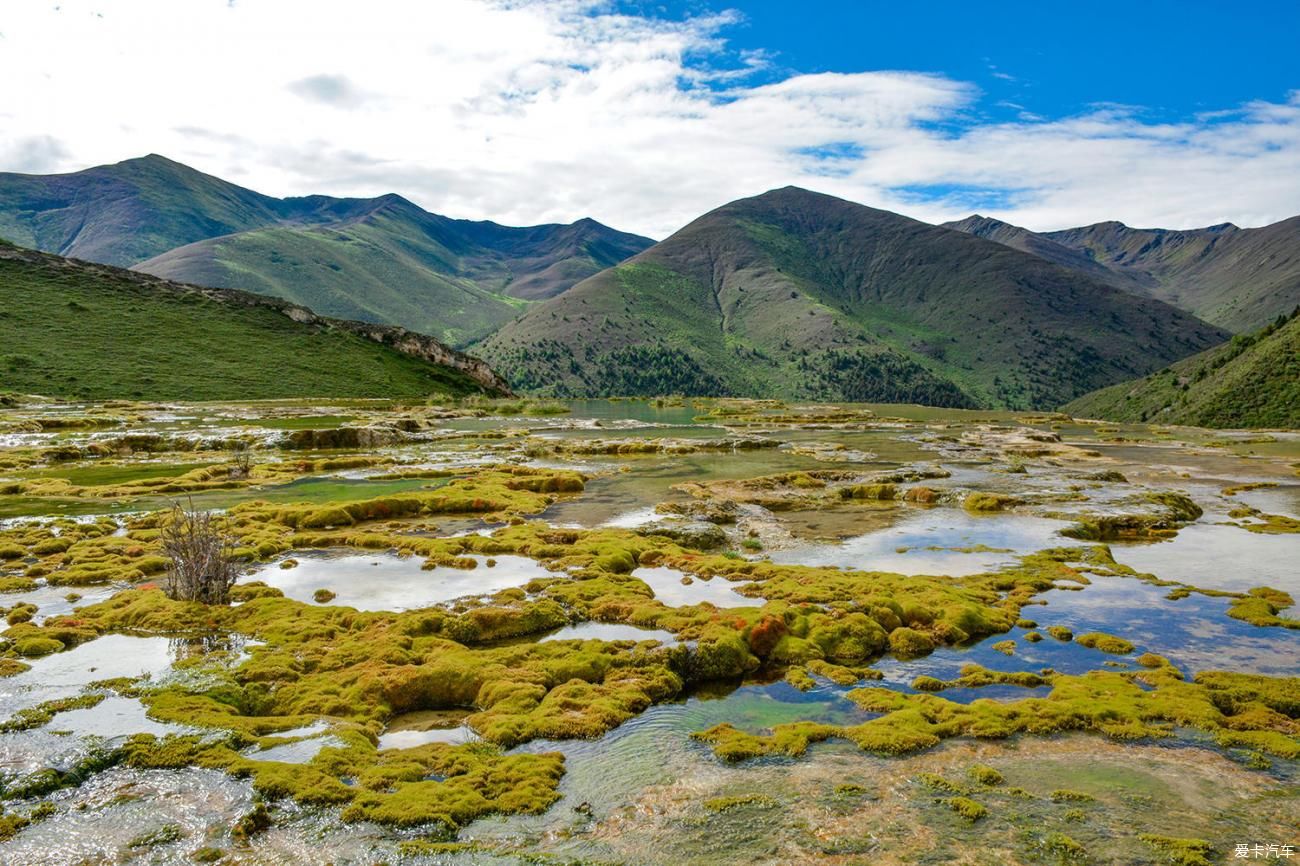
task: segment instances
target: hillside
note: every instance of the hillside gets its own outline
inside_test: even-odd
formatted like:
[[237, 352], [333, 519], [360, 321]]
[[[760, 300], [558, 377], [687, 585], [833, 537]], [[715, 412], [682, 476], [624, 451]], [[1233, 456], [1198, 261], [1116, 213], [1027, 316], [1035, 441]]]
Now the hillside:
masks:
[[31, 175], [0, 173], [0, 238], [24, 246], [71, 257], [126, 267], [181, 244], [275, 222], [281, 219], [307, 217], [275, 199], [204, 174], [155, 154], [149, 156], [63, 175]]
[[121, 398], [205, 400], [292, 397], [418, 397], [503, 391], [504, 383], [480, 360], [457, 353], [428, 338], [402, 329], [325, 319], [288, 303], [241, 292], [185, 286], [109, 266], [90, 264], [0, 243], [0, 390], [92, 399]]
[[1144, 295], [1150, 295], [1146, 290], [1147, 283], [1137, 278], [1112, 269], [1093, 259], [1087, 251], [1071, 247], [1053, 240], [1045, 235], [995, 219], [976, 214], [959, 221], [943, 223], [944, 227], [961, 231], [1032, 254], [1051, 262], [1083, 273], [1097, 280]]
[[1255, 330], [1300, 304], [1300, 216], [1260, 228], [1244, 229], [1228, 224], [1183, 231], [1160, 229], [1134, 229], [1116, 221], [1042, 234], [978, 215], [946, 225], [1038, 256], [1136, 294], [1162, 300], [1236, 333]]
[[1113, 270], [1150, 283], [1150, 296], [1162, 299], [1236, 333], [1260, 328], [1279, 315], [1288, 315], [1300, 302], [1300, 216], [1262, 227], [1245, 230], [1229, 224], [1187, 231], [1135, 229], [1113, 222], [1047, 234], [1048, 239], [1084, 251]]
[[275, 199], [199, 172], [160, 156], [153, 155], [71, 174], [49, 176], [0, 174], [0, 239], [58, 254], [135, 269], [171, 280], [270, 294], [310, 306], [325, 315], [402, 325], [459, 345], [479, 338], [515, 316], [532, 301], [556, 295], [573, 284], [648, 247], [653, 241], [584, 219], [571, 224], [517, 228], [434, 215], [395, 194], [360, 200], [319, 196]]
[[1140, 299], [1041, 259], [980, 238], [790, 186], [720, 207], [621, 265], [591, 277], [507, 325], [481, 345], [481, 353], [517, 387], [559, 394], [725, 394], [813, 399], [918, 402], [952, 406], [1048, 407], [1101, 386], [1143, 374], [1226, 339], [1225, 333], [1163, 303]]
[[1283, 317], [1254, 335], [1236, 337], [1230, 342], [1176, 363], [1146, 378], [1101, 389], [1064, 405], [1063, 410], [1075, 416], [1126, 422], [1152, 422], [1224, 428], [1300, 427], [1300, 314], [1294, 312], [1289, 318]]
[[134, 269], [162, 277], [210, 286], [238, 288], [292, 300], [332, 316], [401, 324], [459, 345], [486, 335], [527, 308], [526, 299], [550, 296], [642, 249], [643, 245], [589, 220], [580, 224], [519, 229], [453, 220], [426, 212], [403, 198], [392, 195], [358, 204], [343, 218], [324, 224], [300, 226], [277, 225], [233, 234], [180, 247], [136, 265]]

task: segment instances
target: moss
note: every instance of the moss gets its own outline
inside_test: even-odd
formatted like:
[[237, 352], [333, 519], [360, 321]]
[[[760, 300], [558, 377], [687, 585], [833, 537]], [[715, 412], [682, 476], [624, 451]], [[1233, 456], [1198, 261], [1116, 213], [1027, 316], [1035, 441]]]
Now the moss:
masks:
[[38, 587], [36, 582], [32, 577], [12, 576], [0, 577], [0, 593], [7, 593], [14, 592], [29, 591]]
[[10, 839], [32, 822], [27, 816], [16, 813], [6, 812], [0, 814], [0, 841], [5, 841]]
[[860, 499], [885, 501], [897, 499], [898, 489], [896, 485], [888, 483], [875, 483], [873, 484], [864, 484], [852, 485], [840, 488], [840, 496], [845, 499]]
[[1068, 789], [1058, 789], [1051, 792], [1050, 799], [1054, 802], [1094, 802], [1096, 798], [1089, 794]]
[[14, 644], [14, 650], [20, 655], [26, 657], [39, 657], [62, 651], [66, 646], [57, 639], [35, 636], [18, 639]]
[[265, 804], [258, 801], [251, 810], [240, 817], [232, 827], [232, 836], [237, 840], [245, 842], [252, 837], [270, 828], [272, 821], [270, 813]]
[[921, 656], [933, 651], [934, 644], [931, 638], [925, 634], [908, 627], [899, 627], [889, 633], [889, 646], [891, 651], [900, 658], [911, 658]]
[[[203, 766], [251, 777], [254, 790], [267, 799], [291, 798], [301, 803], [342, 805], [344, 820], [363, 820], [403, 827], [434, 825], [449, 833], [473, 819], [492, 813], [541, 812], [559, 797], [557, 786], [563, 771], [563, 756], [555, 753], [506, 755], [485, 742], [458, 746], [436, 743], [412, 749], [376, 752], [368, 737], [356, 731], [335, 731], [346, 742], [343, 747], [324, 747], [309, 763], [298, 765], [256, 761], [233, 749], [238, 740], [214, 740], [191, 736], [154, 737], [140, 734], [129, 741], [122, 751], [129, 765], [144, 768]], [[264, 807], [242, 821], [253, 832], [270, 824]]]
[[1294, 599], [1289, 593], [1269, 587], [1255, 587], [1245, 595], [1234, 599], [1230, 604], [1227, 612], [1228, 616], [1259, 626], [1274, 626], [1300, 630], [1300, 619], [1278, 616], [1279, 612], [1294, 605]]
[[0, 657], [0, 678], [16, 675], [30, 669], [31, 666], [23, 662], [13, 659]]
[[917, 777], [917, 781], [928, 788], [953, 794], [967, 794], [967, 789], [958, 783], [950, 781], [941, 775], [929, 772], [922, 772]]
[[737, 761], [768, 755], [783, 755], [794, 757], [803, 755], [811, 743], [823, 741], [840, 733], [834, 726], [810, 722], [801, 722], [793, 724], [776, 726], [771, 735], [759, 736], [740, 731], [728, 723], [721, 723], [705, 731], [693, 733], [691, 738], [710, 744], [718, 757], [727, 761]]
[[1181, 866], [1209, 866], [1213, 862], [1210, 858], [1214, 855], [1214, 846], [1208, 841], [1192, 838], [1180, 838], [1148, 833], [1138, 835], [1141, 840], [1164, 854], [1167, 862]]
[[1016, 644], [1015, 640], [1003, 640], [990, 645], [992, 649], [1009, 656], [1013, 656], [1015, 652]]
[[8, 625], [15, 625], [29, 621], [33, 618], [36, 608], [33, 606], [17, 606], [8, 613], [5, 619]]
[[[1300, 743], [1291, 732], [1294, 718], [1300, 714], [1297, 678], [1275, 678], [1205, 671], [1192, 683], [1184, 682], [1177, 671], [1166, 667], [1134, 673], [1099, 671], [1077, 676], [1001, 673], [970, 666], [956, 682], [989, 683], [1007, 680], [1020, 683], [1049, 682], [1053, 688], [1047, 696], [1008, 701], [951, 702], [932, 694], [910, 694], [875, 686], [854, 690], [846, 696], [867, 711], [882, 715], [856, 726], [814, 726], [807, 722], [776, 726], [770, 735], [749, 735], [722, 725], [701, 737], [734, 759], [766, 754], [799, 754], [810, 740], [840, 737], [853, 741], [863, 749], [884, 754], [901, 754], [930, 748], [949, 737], [1005, 738], [1018, 733], [1047, 734], [1083, 729], [1123, 740], [1168, 736], [1174, 724], [1211, 732], [1221, 744], [1239, 746], [1285, 757], [1300, 755]], [[1134, 680], [1141, 677], [1153, 687], [1144, 690]]]
[[214, 863], [219, 861], [226, 855], [223, 849], [212, 847], [202, 847], [192, 852], [190, 857], [194, 862], [201, 863]]
[[859, 669], [855, 669], [831, 663], [824, 660], [816, 659], [808, 662], [807, 667], [810, 672], [826, 678], [837, 685], [846, 686], [854, 685], [864, 678], [873, 673]]
[[808, 691], [816, 686], [816, 681], [810, 676], [805, 668], [801, 667], [792, 667], [785, 673], [785, 681], [796, 688], [801, 691]]
[[0, 723], [0, 732], [10, 732], [27, 730], [42, 726], [50, 721], [57, 713], [72, 710], [93, 707], [99, 704], [105, 697], [101, 692], [55, 699], [44, 702], [36, 706], [20, 710], [8, 719]]
[[992, 767], [982, 764], [975, 764], [967, 769], [967, 775], [973, 780], [983, 785], [992, 786], [1001, 785], [1005, 780], [1002, 774]]
[[1083, 844], [1065, 834], [1057, 832], [1051, 832], [1043, 840], [1042, 847], [1048, 852], [1067, 862], [1083, 862], [1087, 856], [1087, 851]]
[[974, 822], [987, 816], [988, 810], [984, 805], [966, 797], [959, 796], [945, 799], [944, 803], [951, 809], [967, 821]]
[[1106, 653], [1121, 655], [1132, 653], [1135, 648], [1131, 642], [1115, 636], [1099, 632], [1089, 632], [1076, 637], [1075, 642], [1086, 647], [1094, 648]]
[[1015, 506], [1021, 504], [1021, 500], [1013, 496], [986, 492], [974, 492], [967, 495], [962, 506], [968, 511], [979, 513], [999, 512]]
[[1043, 635], [1037, 631], [1030, 631], [1023, 636], [1025, 640], [1034, 643], [1040, 642], [1043, 638]]
[[126, 844], [129, 849], [139, 849], [152, 848], [172, 843], [184, 838], [184, 831], [178, 824], [169, 823], [137, 835]]
[[1048, 634], [1059, 641], [1068, 642], [1074, 639], [1073, 631], [1067, 627], [1056, 625], [1054, 626], [1048, 626], [1045, 630]]
[[778, 804], [772, 797], [760, 794], [741, 795], [714, 798], [703, 801], [702, 805], [707, 811], [718, 813], [725, 812], [744, 807], [772, 808]]
[[322, 588], [315, 590], [312, 596], [314, 601], [319, 604], [326, 604], [336, 598], [336, 593], [328, 589]]

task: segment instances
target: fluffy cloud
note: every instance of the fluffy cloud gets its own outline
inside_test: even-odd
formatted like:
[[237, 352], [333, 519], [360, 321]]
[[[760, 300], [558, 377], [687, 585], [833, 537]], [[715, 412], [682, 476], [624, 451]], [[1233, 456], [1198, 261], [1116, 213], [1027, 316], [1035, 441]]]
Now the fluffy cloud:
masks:
[[970, 120], [982, 94], [968, 83], [912, 72], [776, 73], [762, 54], [735, 55], [724, 43], [732, 12], [674, 22], [623, 15], [595, 2], [369, 1], [362, 5], [324, 0], [138, 0], [120, 5], [97, 0], [7, 0], [0, 71], [12, 83], [0, 100], [0, 170], [65, 171], [155, 151], [270, 194], [374, 195], [395, 190], [438, 213], [518, 224], [593, 218], [660, 238], [709, 208], [777, 186], [796, 184], [935, 221], [978, 211], [1044, 230], [1117, 217], [1131, 224], [1183, 227], [1229, 221], [1252, 226], [1292, 215], [1300, 198], [1300, 93], [1283, 104], [1252, 103], [1171, 125], [1146, 123], [1137, 109], [1106, 107], [1076, 118], [981, 125]]

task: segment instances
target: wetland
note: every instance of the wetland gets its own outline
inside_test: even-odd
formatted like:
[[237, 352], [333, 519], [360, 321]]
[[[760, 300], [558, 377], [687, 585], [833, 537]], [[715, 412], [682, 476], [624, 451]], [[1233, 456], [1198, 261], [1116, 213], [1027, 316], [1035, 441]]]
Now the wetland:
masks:
[[[744, 400], [478, 401], [438, 405], [352, 400], [182, 404], [18, 402], [0, 415], [0, 863], [710, 864], [719, 863], [1218, 863], [1238, 844], [1300, 844], [1300, 568], [1300, 434], [1092, 423], [1063, 415]], [[213, 512], [241, 563], [230, 606], [171, 601], [161, 588], [170, 565], [159, 542], [166, 513], [175, 504]]]

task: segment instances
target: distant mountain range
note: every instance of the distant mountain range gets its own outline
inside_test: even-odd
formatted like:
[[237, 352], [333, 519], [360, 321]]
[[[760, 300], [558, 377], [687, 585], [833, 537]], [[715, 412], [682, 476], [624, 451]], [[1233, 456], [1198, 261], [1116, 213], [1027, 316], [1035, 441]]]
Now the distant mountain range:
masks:
[[0, 390], [60, 397], [189, 400], [286, 398], [303, 396], [425, 398], [435, 394], [450, 398], [473, 393], [500, 394], [508, 389], [481, 360], [456, 352], [432, 339], [395, 327], [322, 318], [302, 307], [280, 300], [233, 290], [186, 286], [120, 268], [72, 260], [0, 242]]
[[520, 313], [530, 300], [549, 297], [653, 244], [650, 239], [616, 231], [587, 218], [571, 224], [516, 228], [444, 217], [427, 212], [395, 194], [371, 199], [342, 199], [323, 196], [277, 199], [235, 185], [156, 155], [69, 174], [51, 176], [0, 174], [0, 238], [56, 254], [135, 269], [169, 279], [217, 287], [239, 288], [288, 299], [331, 316], [402, 325], [459, 345], [484, 336]]
[[1076, 416], [1124, 422], [1147, 422], [1225, 428], [1248, 428], [1271, 427], [1300, 428], [1300, 312], [1279, 319], [1254, 335], [1241, 335], [1224, 344], [1178, 362], [1148, 377], [1095, 391], [1065, 405], [1064, 410]]
[[1192, 230], [1134, 229], [1115, 221], [1042, 234], [979, 215], [945, 225], [1024, 251], [1136, 294], [1168, 302], [1235, 333], [1257, 330], [1279, 315], [1289, 314], [1300, 302], [1300, 216], [1251, 230], [1227, 224]]
[[65, 175], [0, 174], [0, 237], [22, 245], [198, 285], [236, 288], [286, 299], [330, 316], [399, 325], [481, 353], [518, 388], [564, 396], [679, 393], [927, 403], [950, 406], [1052, 408], [1097, 389], [1144, 376], [1222, 342], [1234, 332], [1253, 331], [1300, 305], [1300, 217], [1252, 230], [1226, 225], [1194, 230], [1132, 229], [1115, 222], [1042, 234], [978, 215], [940, 227], [793, 187], [734, 202], [708, 213], [660, 243], [593, 222], [516, 228], [433, 215], [396, 194], [361, 200], [315, 196], [277, 200], [154, 155]]
[[475, 349], [517, 386], [563, 394], [726, 394], [810, 399], [905, 401], [951, 406], [1052, 407], [1104, 385], [1140, 376], [1227, 339], [1228, 333], [1165, 303], [1137, 296], [1074, 270], [979, 237], [789, 186], [718, 208], [626, 262], [588, 278], [505, 326]]

